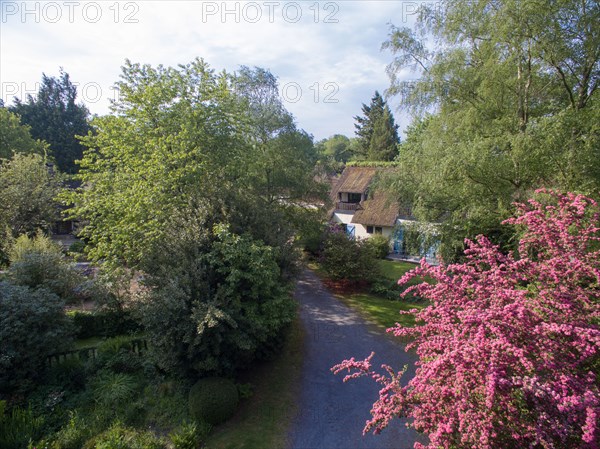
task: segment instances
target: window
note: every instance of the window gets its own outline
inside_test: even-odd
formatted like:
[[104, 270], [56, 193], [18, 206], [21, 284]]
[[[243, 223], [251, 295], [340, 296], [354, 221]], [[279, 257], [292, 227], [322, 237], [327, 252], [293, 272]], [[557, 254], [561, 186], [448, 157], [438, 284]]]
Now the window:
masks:
[[366, 226], [366, 232], [369, 234], [373, 234], [374, 228], [373, 230], [373, 226]]
[[348, 202], [351, 203], [358, 203], [361, 201], [362, 197], [363, 196], [359, 193], [348, 193]]
[[375, 234], [382, 234], [382, 227], [375, 227]]

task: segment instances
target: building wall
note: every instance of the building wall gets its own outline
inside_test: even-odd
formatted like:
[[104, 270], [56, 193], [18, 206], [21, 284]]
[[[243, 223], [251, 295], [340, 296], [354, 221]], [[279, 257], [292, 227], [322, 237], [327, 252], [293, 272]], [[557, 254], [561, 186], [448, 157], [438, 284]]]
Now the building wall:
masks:
[[[335, 222], [353, 226], [355, 227], [355, 238], [361, 239], [365, 239], [370, 237], [376, 234], [371, 234], [367, 233], [366, 227], [361, 224], [351, 222], [353, 217], [354, 213], [349, 211], [338, 211], [333, 214], [333, 221]], [[382, 235], [386, 237], [391, 237], [393, 231], [393, 227], [387, 227], [383, 226], [382, 229]]]

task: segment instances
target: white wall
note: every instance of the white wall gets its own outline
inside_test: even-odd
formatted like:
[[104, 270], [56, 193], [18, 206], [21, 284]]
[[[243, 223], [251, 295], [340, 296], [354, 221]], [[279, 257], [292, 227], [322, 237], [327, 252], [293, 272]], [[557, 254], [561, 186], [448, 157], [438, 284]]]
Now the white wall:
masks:
[[[363, 239], [368, 238], [376, 234], [371, 234], [367, 233], [366, 227], [361, 224], [356, 223], [352, 223], [352, 220], [354, 213], [353, 211], [336, 211], [333, 215], [333, 221], [338, 223], [349, 224], [355, 226], [355, 237], [359, 239]], [[393, 227], [382, 227], [382, 233], [385, 237], [389, 237], [392, 235]]]

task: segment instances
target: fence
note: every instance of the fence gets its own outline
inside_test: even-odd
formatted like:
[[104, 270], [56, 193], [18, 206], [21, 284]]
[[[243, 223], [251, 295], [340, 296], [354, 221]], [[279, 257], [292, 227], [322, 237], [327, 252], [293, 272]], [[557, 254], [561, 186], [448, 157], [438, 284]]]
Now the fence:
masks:
[[[75, 359], [82, 360], [95, 359], [98, 354], [98, 346], [90, 347], [65, 351], [53, 354], [47, 357], [46, 362], [50, 367], [64, 362], [68, 360]], [[131, 351], [139, 354], [148, 349], [147, 341], [144, 339], [134, 339], [129, 342], [131, 345]]]

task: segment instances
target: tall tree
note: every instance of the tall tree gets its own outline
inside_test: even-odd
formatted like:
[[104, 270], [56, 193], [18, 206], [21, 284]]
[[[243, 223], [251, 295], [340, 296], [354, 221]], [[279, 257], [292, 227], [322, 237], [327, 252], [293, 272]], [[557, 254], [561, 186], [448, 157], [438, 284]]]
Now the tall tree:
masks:
[[400, 142], [397, 131], [398, 127], [394, 122], [393, 116], [389, 107], [377, 90], [369, 105], [363, 104], [362, 109], [364, 116], [355, 116], [355, 122], [356, 133], [358, 140], [358, 158], [369, 160], [392, 160], [397, 153], [397, 146]]
[[244, 80], [244, 85], [227, 73], [216, 74], [203, 60], [197, 59], [188, 64], [175, 67], [140, 65], [126, 61], [119, 84], [120, 100], [112, 105], [114, 114], [93, 119], [96, 133], [85, 138], [86, 149], [78, 176], [84, 187], [66, 197], [74, 204], [70, 212], [86, 222], [81, 234], [88, 239], [92, 258], [108, 264], [142, 269], [149, 295], [142, 297], [142, 315], [158, 364], [166, 370], [189, 374], [228, 373], [273, 348], [286, 325], [292, 320], [295, 308], [289, 291], [294, 255], [291, 229], [285, 215], [307, 188], [303, 183], [312, 172], [304, 169], [314, 148], [310, 136], [295, 129], [292, 118], [274, 99], [270, 73], [260, 70]]
[[22, 122], [31, 127], [31, 134], [36, 139], [42, 139], [49, 143], [51, 152], [60, 170], [67, 173], [74, 173], [78, 170], [75, 161], [81, 158], [83, 153], [83, 147], [75, 136], [86, 136], [90, 128], [88, 121], [89, 112], [84, 105], [76, 103], [77, 90], [71, 81], [69, 75], [61, 68], [59, 78], [49, 77], [43, 74], [41, 86], [36, 98], [29, 95], [25, 103], [20, 99], [15, 99], [15, 104], [9, 108], [11, 112], [18, 114]]
[[387, 104], [386, 104], [382, 114], [375, 122], [369, 144], [368, 159], [374, 161], [392, 161], [398, 154], [398, 146], [400, 142], [397, 131], [398, 126], [394, 122], [393, 116]]
[[[500, 223], [510, 215], [513, 201], [525, 199], [536, 187], [545, 186], [596, 194], [600, 188], [600, 148], [598, 90], [600, 78], [600, 30], [591, 24], [600, 21], [600, 7], [596, 1], [526, 2], [505, 0], [500, 2], [472, 2], [459, 0], [442, 2], [435, 8], [421, 7], [417, 30], [392, 27], [389, 39], [383, 46], [395, 55], [388, 69], [391, 79], [390, 95], [401, 95], [404, 108], [420, 116], [429, 112], [432, 116], [409, 137], [411, 143], [401, 148], [401, 166], [393, 182], [403, 199], [413, 202], [413, 212], [423, 220], [447, 223], [442, 250], [449, 256], [463, 251], [463, 238], [484, 233], [499, 243], [514, 243], [510, 231]], [[398, 75], [411, 66], [419, 72], [419, 80], [408, 85]], [[437, 39], [439, 50], [434, 50], [428, 39]]]

